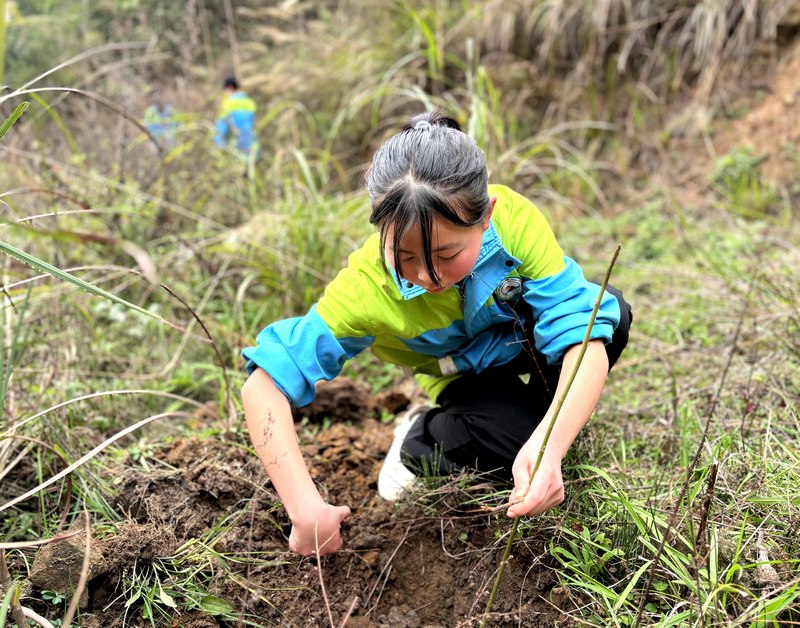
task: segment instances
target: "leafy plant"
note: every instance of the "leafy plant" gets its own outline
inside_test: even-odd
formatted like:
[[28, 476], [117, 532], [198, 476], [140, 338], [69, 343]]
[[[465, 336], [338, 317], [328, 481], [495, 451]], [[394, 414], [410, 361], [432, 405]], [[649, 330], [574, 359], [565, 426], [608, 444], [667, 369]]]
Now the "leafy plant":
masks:
[[62, 607], [65, 603], [67, 601], [67, 597], [55, 591], [49, 590], [44, 590], [41, 592], [41, 596], [44, 601], [54, 606]]
[[18, 121], [30, 104], [30, 102], [26, 101], [19, 104], [14, 110], [9, 117], [0, 124], [0, 141], [5, 136], [13, 125]]
[[574, 572], [594, 578], [602, 571], [610, 560], [622, 557], [623, 553], [619, 547], [612, 547], [610, 539], [602, 532], [598, 533], [593, 537], [590, 530], [583, 528], [571, 538], [573, 533], [565, 530], [564, 534], [568, 535], [565, 546], [551, 544], [550, 553], [566, 568]]

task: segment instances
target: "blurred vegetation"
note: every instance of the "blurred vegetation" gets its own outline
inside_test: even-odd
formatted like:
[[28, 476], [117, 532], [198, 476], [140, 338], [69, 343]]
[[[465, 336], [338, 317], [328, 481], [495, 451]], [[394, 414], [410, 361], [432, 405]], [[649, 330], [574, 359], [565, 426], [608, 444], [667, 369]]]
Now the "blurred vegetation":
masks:
[[[536, 201], [550, 218], [566, 251], [598, 277], [617, 241], [624, 247], [612, 284], [623, 286], [636, 308], [635, 332], [621, 377], [612, 381], [591, 432], [578, 449], [595, 467], [570, 467], [580, 490], [564, 526], [554, 513], [551, 555], [563, 567], [562, 582], [587, 596], [571, 612], [583, 622], [630, 624], [662, 534], [671, 533], [667, 555], [649, 592], [647, 621], [678, 626], [700, 606], [703, 625], [775, 621], [797, 598], [797, 455], [782, 444], [797, 440], [800, 283], [796, 272], [800, 243], [793, 213], [799, 191], [763, 177], [763, 157], [744, 145], [690, 162], [681, 142], [710, 137], [713, 123], [725, 120], [738, 96], [797, 39], [797, 2], [768, 1], [638, 0], [431, 0], [280, 2], [0, 0], [0, 123], [21, 116], [0, 140], [0, 234], [3, 296], [0, 449], [0, 507], [79, 461], [72, 484], [62, 481], [3, 512], [0, 542], [50, 537], [88, 509], [96, 526], [113, 528], [122, 516], [114, 505], [119, 469], [146, 467], [159, 443], [198, 432], [246, 446], [236, 392], [243, 378], [239, 353], [267, 321], [304, 312], [371, 229], [361, 180], [372, 151], [411, 114], [434, 107], [456, 117], [485, 150], [494, 182], [509, 184]], [[206, 593], [221, 558], [209, 549], [226, 524], [222, 521], [208, 539], [125, 575], [129, 604], [146, 619], [171, 615], [177, 607], [239, 617], [228, 603]], [[210, 139], [222, 78], [234, 72], [257, 101], [263, 161], [247, 165], [214, 148]], [[680, 504], [695, 513], [713, 465], [720, 462], [716, 503], [732, 535], [713, 524], [703, 549], [692, 516], [665, 532], [668, 515], [695, 451], [703, 443], [706, 454]], [[737, 574], [755, 574], [760, 549], [784, 546], [788, 583], [767, 610], [758, 608], [758, 587], [746, 588]], [[170, 140], [149, 136], [140, 119], [157, 94], [173, 106], [177, 128]], [[351, 368], [377, 388], [398, 381], [403, 375], [363, 356]], [[671, 187], [664, 169], [676, 161], [698, 170]], [[107, 442], [122, 429], [142, 425], [147, 436]], [[702, 550], [728, 569], [693, 568]], [[33, 552], [15, 549], [10, 564], [22, 573]], [[671, 615], [690, 590], [699, 604]], [[41, 592], [40, 601], [63, 606], [61, 594]], [[100, 441], [108, 454], [84, 457]]]

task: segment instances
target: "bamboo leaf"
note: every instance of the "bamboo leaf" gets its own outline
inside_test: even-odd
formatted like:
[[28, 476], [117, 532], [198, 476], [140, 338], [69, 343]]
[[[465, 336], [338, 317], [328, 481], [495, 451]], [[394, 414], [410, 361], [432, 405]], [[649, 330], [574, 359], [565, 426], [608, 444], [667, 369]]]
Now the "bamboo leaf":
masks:
[[75, 153], [80, 153], [80, 148], [77, 142], [67, 126], [61, 117], [53, 106], [38, 94], [34, 93], [27, 94], [40, 105], [42, 109], [53, 121], [61, 131], [63, 135], [70, 145], [71, 150]]
[[633, 588], [647, 568], [652, 564], [653, 560], [647, 560], [637, 571], [633, 576], [628, 584], [619, 596], [613, 607], [613, 611], [619, 611], [620, 607], [626, 602]]
[[112, 235], [97, 233], [92, 233], [62, 230], [46, 231], [22, 224], [13, 224], [18, 228], [38, 235], [45, 236], [64, 242], [93, 243], [108, 246], [116, 246], [134, 259], [138, 265], [144, 277], [154, 286], [160, 285], [159, 276], [155, 265], [148, 253], [139, 246], [129, 241], [119, 239]]
[[207, 595], [201, 599], [200, 604], [201, 608], [206, 612], [213, 615], [221, 615], [233, 612], [233, 607], [225, 600], [219, 597], [211, 595]]
[[12, 587], [14, 588], [9, 588], [0, 604], [0, 628], [4, 627], [6, 624], [6, 618], [8, 613], [15, 598], [16, 592], [16, 587]]
[[29, 106], [31, 102], [25, 101], [18, 105], [8, 118], [0, 126], [0, 141], [3, 138], [13, 125], [22, 115]]
[[38, 270], [51, 275], [56, 278], [72, 284], [92, 294], [123, 306], [128, 309], [158, 321], [174, 328], [178, 327], [155, 313], [132, 303], [56, 267], [5, 242], [0, 241], [0, 251]]

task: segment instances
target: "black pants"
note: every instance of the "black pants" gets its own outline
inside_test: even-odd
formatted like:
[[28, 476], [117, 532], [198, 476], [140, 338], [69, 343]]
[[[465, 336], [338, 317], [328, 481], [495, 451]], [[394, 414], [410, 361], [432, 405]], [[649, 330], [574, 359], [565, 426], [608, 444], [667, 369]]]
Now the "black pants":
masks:
[[[548, 366], [545, 357], [537, 351], [525, 351], [509, 363], [478, 373], [468, 373], [451, 382], [438, 397], [439, 406], [430, 410], [413, 425], [403, 444], [402, 461], [414, 473], [426, 472], [435, 475], [446, 475], [467, 468], [492, 473], [502, 478], [511, 478], [511, 467], [522, 445], [527, 441], [550, 407], [561, 371], [560, 365]], [[618, 299], [621, 314], [620, 321], [606, 349], [610, 368], [617, 360], [627, 344], [632, 316], [631, 307], [616, 288], [608, 286], [607, 291]]]

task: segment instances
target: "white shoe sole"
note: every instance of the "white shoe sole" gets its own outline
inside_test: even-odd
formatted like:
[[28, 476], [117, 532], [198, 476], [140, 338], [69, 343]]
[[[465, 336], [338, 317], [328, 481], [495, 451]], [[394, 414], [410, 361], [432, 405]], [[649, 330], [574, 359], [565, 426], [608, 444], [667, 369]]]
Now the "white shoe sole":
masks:
[[410, 409], [397, 421], [397, 425], [394, 430], [394, 438], [380, 471], [378, 481], [378, 492], [380, 496], [388, 501], [396, 501], [414, 482], [416, 475], [401, 462], [401, 449], [407, 435], [413, 425], [427, 410], [428, 406], [415, 406]]

